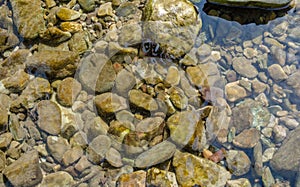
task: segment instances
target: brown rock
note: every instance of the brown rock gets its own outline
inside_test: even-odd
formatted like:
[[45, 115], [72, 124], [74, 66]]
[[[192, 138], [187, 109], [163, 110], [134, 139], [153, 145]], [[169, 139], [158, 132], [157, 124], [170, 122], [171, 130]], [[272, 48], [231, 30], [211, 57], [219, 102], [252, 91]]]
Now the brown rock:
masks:
[[78, 81], [73, 78], [67, 77], [69, 78], [65, 78], [59, 85], [57, 89], [57, 97], [60, 104], [64, 106], [71, 107], [81, 90], [81, 85]]
[[260, 131], [254, 128], [250, 128], [243, 131], [239, 134], [233, 139], [233, 144], [238, 147], [243, 148], [253, 148], [258, 142], [260, 138]]
[[21, 92], [25, 87], [29, 81], [29, 76], [28, 74], [23, 71], [25, 70], [20, 70], [15, 73], [15, 74], [10, 77], [7, 78], [3, 80], [3, 83], [6, 89], [10, 90], [12, 92]]
[[142, 170], [140, 170], [132, 173], [124, 174], [121, 175], [118, 180], [119, 185], [117, 186], [122, 187], [126, 187], [130, 186], [139, 187], [145, 187], [146, 185], [146, 172]]

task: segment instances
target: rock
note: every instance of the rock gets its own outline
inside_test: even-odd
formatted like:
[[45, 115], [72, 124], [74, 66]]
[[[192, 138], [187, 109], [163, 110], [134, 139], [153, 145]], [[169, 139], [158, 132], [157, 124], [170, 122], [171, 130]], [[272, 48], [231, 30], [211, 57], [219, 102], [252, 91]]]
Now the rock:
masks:
[[251, 80], [252, 86], [252, 88], [254, 92], [258, 94], [262, 93], [267, 89], [267, 85], [265, 83], [261, 82], [257, 79], [255, 78], [252, 82]]
[[63, 7], [60, 7], [56, 12], [56, 16], [63, 21], [72, 21], [78, 19], [80, 16], [81, 15], [80, 12], [78, 12], [74, 10]]
[[106, 16], [111, 16], [115, 15], [113, 13], [112, 3], [110, 2], [106, 2], [108, 3], [105, 3], [101, 5], [100, 6], [97, 12], [97, 14], [99, 17]]
[[16, 114], [11, 114], [9, 120], [9, 131], [12, 133], [14, 141], [15, 140], [20, 141], [24, 140], [24, 139], [26, 136], [26, 132], [25, 128], [21, 125], [19, 120]]
[[281, 125], [275, 125], [273, 128], [273, 136], [276, 143], [280, 143], [281, 142], [285, 139], [287, 135], [288, 129]]
[[0, 146], [1, 150], [3, 148], [8, 148], [8, 147], [11, 142], [13, 138], [13, 135], [9, 132], [7, 132], [0, 135]]
[[271, 30], [272, 34], [279, 36], [282, 36], [287, 31], [289, 23], [287, 22], [289, 21], [283, 21], [278, 24]]
[[272, 79], [279, 82], [287, 79], [288, 77], [281, 66], [278, 64], [272, 64], [272, 65], [268, 67], [268, 71]]
[[4, 152], [0, 151], [0, 171], [2, 172], [4, 169], [6, 165], [6, 156]]
[[160, 117], [150, 117], [142, 120], [137, 124], [136, 125], [135, 131], [139, 133], [141, 133], [145, 134], [146, 137], [147, 135], [148, 140], [150, 140], [155, 137], [155, 136], [160, 135], [163, 133], [164, 125], [165, 127], [164, 119]]
[[23, 186], [25, 187], [34, 186], [38, 184], [42, 181], [43, 175], [40, 167], [39, 160], [38, 152], [34, 150], [32, 150], [25, 153], [19, 158], [15, 161], [9, 165], [3, 170], [3, 174], [13, 186]]
[[84, 87], [90, 91], [100, 93], [106, 92], [111, 90], [114, 84], [114, 82], [116, 78], [116, 73], [114, 69], [111, 61], [105, 55], [96, 53], [93, 53], [89, 55], [88, 56], [81, 59], [81, 65], [79, 69], [78, 76], [81, 83], [83, 87]]
[[[40, 36], [43, 40], [48, 41], [51, 43], [56, 45], [62, 42], [64, 42], [71, 38], [71, 33], [67, 32], [65, 32], [56, 27], [49, 27], [44, 31], [46, 32], [41, 33]], [[67, 51], [69, 50], [64, 50]]]
[[252, 128], [244, 130], [233, 139], [233, 144], [238, 147], [243, 148], [253, 148], [258, 142], [260, 138], [260, 131], [254, 128]]
[[236, 176], [240, 176], [245, 174], [248, 173], [249, 170], [251, 165], [251, 162], [249, 158], [245, 153], [246, 152], [235, 150], [229, 150], [226, 155], [226, 160], [229, 170]]
[[43, 18], [43, 10], [41, 6], [41, 1], [37, 0], [30, 1], [24, 0], [12, 0], [11, 3], [13, 14], [14, 23], [16, 26], [20, 35], [26, 39], [33, 39], [37, 37], [38, 37], [39, 33], [43, 32], [46, 28], [45, 25], [45, 21]]
[[25, 70], [18, 70], [14, 75], [3, 80], [2, 82], [6, 89], [10, 90], [11, 92], [15, 92], [19, 93], [20, 92], [25, 88], [29, 81], [29, 76], [28, 74], [23, 71]]
[[123, 166], [121, 154], [115, 149], [111, 147], [106, 153], [106, 156], [105, 157], [108, 163], [115, 167], [121, 167]]
[[262, 155], [263, 157], [262, 149], [262, 145], [259, 141], [257, 145], [256, 143], [256, 145], [253, 149], [254, 164], [254, 168], [255, 172], [258, 176], [261, 176], [262, 175], [263, 167], [263, 160]]
[[238, 179], [232, 180], [228, 180], [226, 184], [226, 187], [251, 187], [251, 185], [250, 181], [246, 178], [240, 178]]
[[169, 117], [167, 121], [167, 125], [170, 130], [170, 136], [172, 140], [173, 141], [181, 147], [183, 147], [188, 146], [188, 147], [193, 149], [194, 150], [199, 150], [203, 148], [206, 143], [205, 130], [204, 125], [199, 115], [194, 111], [185, 111], [181, 112], [178, 112]]
[[117, 93], [123, 96], [128, 96], [128, 92], [133, 88], [136, 83], [136, 80], [133, 74], [124, 69], [123, 69], [119, 72], [118, 73], [115, 82], [115, 88]]
[[61, 137], [53, 136], [48, 136], [47, 139], [47, 147], [49, 151], [49, 153], [57, 162], [61, 163], [61, 162], [66, 151], [67, 151], [72, 148], [71, 147], [68, 142], [68, 140]]
[[245, 48], [243, 53], [246, 58], [251, 59], [254, 57], [256, 57], [258, 53], [256, 49], [252, 48]]
[[118, 186], [121, 187], [126, 187], [131, 186], [138, 187], [142, 187], [146, 186], [146, 172], [142, 170], [139, 170], [134, 172], [126, 174], [122, 174], [118, 179]]
[[47, 174], [49, 175], [44, 176], [43, 180], [40, 185], [40, 187], [61, 186], [73, 186], [75, 183], [72, 176], [68, 173], [64, 171], [56, 171], [58, 172]]
[[145, 93], [140, 90], [132, 89], [134, 90], [130, 90], [128, 95], [129, 97], [129, 102], [134, 105], [134, 106], [142, 109], [148, 111], [154, 111], [158, 110], [158, 105], [155, 99], [150, 96], [150, 95]]
[[299, 43], [300, 39], [300, 35], [298, 31], [297, 32], [297, 27], [293, 28], [292, 28], [288, 30], [288, 36], [294, 41], [298, 41]]
[[257, 70], [251, 63], [251, 62], [244, 57], [236, 57], [232, 59], [232, 65], [234, 70], [242, 76], [246, 77], [247, 78], [253, 78], [257, 76], [258, 75], [258, 71]]
[[271, 160], [274, 154], [277, 149], [273, 147], [271, 147], [266, 149], [265, 148], [265, 152], [264, 150], [261, 160], [262, 158], [262, 162], [267, 162]]
[[211, 51], [211, 46], [207, 44], [203, 43], [205, 44], [202, 44], [202, 45], [198, 47], [197, 52], [197, 56], [201, 63], [201, 60], [203, 60], [209, 56], [211, 55], [212, 49]]
[[[3, 108], [1, 105], [0, 110], [0, 130], [1, 132], [6, 130], [8, 123], [8, 119], [9, 115], [8, 117], [8, 112], [7, 108]], [[1, 104], [2, 106], [2, 103]]]
[[113, 114], [121, 110], [127, 109], [128, 107], [126, 100], [126, 99], [113, 93], [107, 92], [109, 93], [105, 93], [96, 96], [94, 101], [97, 108], [99, 114], [104, 115], [104, 116], [107, 115]]
[[85, 128], [85, 132], [87, 132], [88, 140], [91, 141], [96, 137], [99, 135], [106, 135], [109, 128], [109, 126], [104, 122], [102, 118], [98, 116], [86, 123]]
[[[176, 146], [172, 143], [168, 141], [164, 141], [152, 147], [148, 150], [139, 155], [138, 156], [135, 160], [134, 166], [138, 168], [146, 168], [151, 166], [156, 165], [165, 161], [171, 158], [175, 152], [176, 148]], [[158, 158], [157, 153], [159, 153], [159, 157]]]
[[175, 173], [163, 170], [161, 170], [157, 168], [153, 167], [147, 171], [147, 185], [154, 186], [178, 186], [176, 179]]
[[78, 32], [74, 34], [73, 34], [72, 38], [69, 40], [69, 44], [70, 50], [75, 52], [79, 54], [83, 54], [84, 52], [88, 50], [89, 46], [88, 47], [90, 40], [89, 42], [89, 37], [87, 32]]
[[76, 80], [73, 78], [69, 77], [62, 80], [57, 89], [57, 98], [59, 103], [64, 106], [68, 107], [72, 106], [72, 105], [79, 94], [81, 90], [81, 84]]
[[274, 60], [273, 63], [277, 63], [282, 66], [284, 66], [286, 62], [287, 52], [286, 54], [285, 50], [282, 49], [274, 46], [272, 46], [271, 49], [272, 50], [270, 50]]
[[63, 31], [68, 32], [74, 34], [74, 33], [79, 32], [83, 30], [82, 27], [83, 26], [79, 23], [75, 22], [62, 22], [60, 25], [60, 29]]
[[240, 86], [238, 81], [234, 82], [232, 82], [225, 85], [225, 95], [227, 100], [231, 102], [235, 102], [240, 100], [248, 96], [248, 94], [246, 90], [246, 89], [241, 86]]
[[269, 167], [264, 167], [262, 177], [262, 179], [264, 186], [273, 186], [275, 183], [274, 177], [272, 175], [271, 171]]
[[37, 123], [39, 128], [40, 128], [44, 131], [52, 135], [58, 135], [61, 131], [62, 120], [61, 117], [61, 111], [58, 105], [55, 103], [51, 101], [47, 100], [43, 100], [38, 103], [37, 108], [38, 119]]
[[135, 2], [122, 2], [118, 8], [116, 10], [116, 15], [122, 17], [128, 17], [130, 15], [139, 15], [140, 13], [138, 7], [137, 7]]
[[291, 1], [292, 0], [239, 0], [235, 1], [227, 0], [210, 0], [207, 2], [213, 3], [225, 5], [232, 6], [250, 7], [263, 8], [283, 8], [287, 6]]
[[292, 130], [293, 129], [294, 129], [299, 126], [299, 122], [291, 116], [284, 116], [279, 118], [280, 122], [281, 122], [288, 128]]
[[192, 186], [197, 185], [209, 187], [221, 186], [225, 186], [226, 182], [231, 178], [231, 173], [224, 168], [218, 165], [210, 160], [195, 156], [189, 153], [184, 153], [177, 151], [176, 152], [173, 159], [173, 165], [175, 168], [176, 177], [179, 185], [184, 186]]
[[133, 46], [142, 43], [142, 30], [141, 26], [137, 23], [132, 23], [134, 24], [127, 24], [122, 27], [120, 31], [119, 40], [119, 44], [124, 47]]
[[28, 72], [31, 72], [40, 75], [46, 76], [51, 79], [56, 79], [63, 78], [68, 76], [72, 76], [77, 68], [77, 64], [79, 57], [77, 53], [69, 51], [54, 51], [46, 50], [44, 51], [40, 51], [27, 58], [26, 63], [26, 68]]
[[66, 166], [68, 166], [79, 160], [82, 156], [83, 155], [83, 151], [81, 147], [77, 146], [75, 147], [74, 147], [70, 149], [65, 152], [62, 158], [62, 163]]
[[143, 29], [144, 33], [144, 38], [149, 39], [154, 42], [159, 44], [161, 48], [170, 54], [176, 57], [182, 56], [192, 49], [194, 45], [196, 37], [198, 33], [202, 26], [202, 22], [195, 9], [192, 3], [188, 1], [184, 0], [171, 0], [163, 1], [153, 0], [146, 3], [143, 17], [144, 25]]
[[270, 120], [271, 115], [267, 108], [265, 108], [261, 102], [255, 101], [251, 99], [246, 99], [238, 105], [232, 109], [232, 126], [235, 127], [237, 133], [241, 132], [245, 129], [252, 127], [260, 127], [258, 126], [264, 127], [268, 125]]
[[207, 77], [205, 74], [205, 72], [198, 66], [193, 67], [193, 66], [191, 67], [187, 67], [186, 72], [188, 77], [193, 85], [194, 85], [198, 88], [207, 88], [209, 87]]
[[170, 96], [170, 99], [175, 107], [181, 110], [183, 110], [187, 108], [188, 104], [188, 99], [185, 95], [183, 90], [182, 90], [178, 87], [173, 87], [169, 89], [168, 92]]
[[100, 135], [98, 136], [92, 140], [92, 141], [89, 145], [86, 151], [87, 153], [88, 160], [96, 164], [102, 163], [104, 158], [105, 159], [106, 152], [110, 149], [111, 145], [111, 141], [109, 137], [105, 135]]
[[168, 72], [166, 77], [165, 80], [166, 83], [172, 86], [177, 86], [180, 82], [180, 73], [177, 67], [175, 66], [171, 66], [168, 68]]
[[82, 8], [85, 12], [90, 12], [94, 11], [95, 7], [95, 0], [78, 0], [78, 2]]

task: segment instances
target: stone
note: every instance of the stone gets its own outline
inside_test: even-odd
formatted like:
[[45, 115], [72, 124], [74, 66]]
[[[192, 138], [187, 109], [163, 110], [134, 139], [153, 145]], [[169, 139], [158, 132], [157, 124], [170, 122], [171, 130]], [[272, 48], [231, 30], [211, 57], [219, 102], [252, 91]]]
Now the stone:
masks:
[[188, 147], [193, 149], [194, 150], [201, 150], [204, 146], [206, 143], [205, 130], [204, 125], [198, 113], [194, 111], [184, 111], [182, 112], [178, 112], [169, 117], [167, 121], [167, 125], [170, 130], [170, 137], [175, 143], [181, 147], [183, 147], [188, 146]]
[[72, 105], [79, 94], [81, 90], [81, 84], [76, 80], [73, 78], [69, 77], [62, 80], [57, 89], [57, 98], [59, 103], [64, 106], [68, 107], [72, 106]]
[[[8, 123], [8, 117], [9, 117], [7, 108], [3, 108], [1, 105], [0, 110], [0, 130], [1, 132], [6, 130]], [[1, 104], [2, 106], [2, 103]]]
[[75, 72], [77, 68], [77, 65], [79, 58], [78, 54], [74, 52], [68, 51], [57, 51], [43, 50], [45, 51], [40, 51], [27, 58], [26, 63], [26, 70], [29, 72], [39, 75], [39, 74], [45, 76], [50, 79], [56, 79], [65, 78], [65, 77], [74, 75]]
[[40, 187], [60, 186], [73, 186], [75, 183], [72, 176], [68, 173], [64, 171], [56, 171], [58, 172], [48, 174], [45, 176], [44, 176], [43, 180], [40, 185]]
[[16, 114], [10, 114], [9, 123], [9, 131], [12, 133], [14, 141], [15, 140], [20, 141], [24, 140], [24, 139], [26, 136], [26, 131], [25, 129], [21, 124]]
[[275, 46], [272, 46], [270, 51], [273, 58], [275, 63], [277, 63], [282, 66], [284, 66], [286, 62], [287, 54], [285, 51], [285, 50], [282, 49]]
[[203, 43], [205, 44], [203, 44], [197, 48], [197, 53], [196, 51], [197, 57], [200, 61], [205, 59], [206, 58], [211, 55], [212, 51], [211, 46], [207, 44]]
[[135, 23], [131, 24], [127, 24], [123, 26], [120, 30], [119, 40], [119, 44], [124, 47], [133, 46], [142, 43], [142, 29], [140, 25], [141, 24]]
[[70, 50], [75, 52], [79, 54], [83, 54], [84, 52], [88, 50], [90, 41], [89, 42], [89, 37], [87, 32], [81, 31], [83, 32], [78, 32], [74, 34], [73, 34], [72, 38], [68, 42]]
[[133, 74], [130, 72], [124, 69], [123, 69], [119, 72], [118, 73], [116, 77], [115, 83], [115, 87], [116, 91], [119, 95], [125, 96], [128, 96], [128, 92], [133, 88], [136, 83], [136, 80]]
[[171, 66], [168, 68], [168, 72], [166, 76], [165, 81], [166, 83], [172, 86], [177, 86], [180, 82], [180, 73], [177, 67], [175, 66]]
[[258, 142], [260, 138], [260, 131], [254, 128], [249, 128], [251, 129], [246, 129], [244, 130], [233, 139], [233, 144], [238, 147], [243, 148], [253, 148]]
[[49, 150], [49, 154], [58, 162], [61, 163], [61, 162], [66, 151], [67, 151], [72, 148], [71, 147], [69, 143], [68, 144], [68, 140], [62, 137], [52, 136], [48, 136], [47, 139], [47, 149]]
[[[156, 165], [165, 161], [171, 158], [175, 152], [176, 148], [176, 146], [172, 143], [168, 141], [164, 141], [152, 147], [148, 150], [144, 152], [137, 156], [136, 160], [135, 158], [134, 166], [138, 168], [146, 168], [151, 166]], [[159, 153], [159, 157], [158, 158], [157, 153]]]
[[106, 16], [111, 16], [115, 15], [113, 13], [112, 3], [110, 2], [106, 2], [108, 3], [105, 3], [101, 5], [100, 6], [97, 12], [97, 14], [99, 17]]
[[264, 83], [255, 78], [255, 79], [251, 81], [252, 88], [254, 92], [255, 93], [259, 94], [264, 92], [267, 88], [267, 85]]
[[297, 27], [293, 28], [292, 28], [288, 30], [288, 36], [292, 39], [294, 40], [292, 41], [298, 41], [299, 43], [300, 39], [300, 35], [298, 31], [297, 32]]
[[58, 135], [61, 131], [62, 120], [61, 117], [61, 111], [58, 105], [55, 103], [51, 101], [47, 100], [41, 100], [37, 105], [37, 109], [38, 119], [37, 123], [39, 128], [40, 128], [44, 131], [52, 135]]
[[227, 100], [231, 102], [235, 102], [240, 100], [248, 96], [248, 94], [245, 88], [241, 86], [240, 86], [238, 81], [234, 82], [232, 82], [225, 85], [225, 95]]
[[195, 9], [192, 3], [188, 1], [184, 0], [169, 0], [165, 1], [151, 0], [146, 3], [143, 18], [144, 23], [143, 28], [144, 34], [144, 38], [148, 39], [154, 42], [159, 44], [161, 48], [167, 52], [175, 57], [179, 57], [182, 56], [192, 49], [194, 45], [196, 37], [198, 33], [202, 26], [202, 22]]
[[282, 122], [287, 128], [292, 130], [299, 126], [299, 122], [291, 116], [284, 116], [279, 118], [280, 122]]
[[[44, 31], [46, 32], [41, 33], [40, 36], [44, 41], [50, 41], [48, 42], [56, 45], [60, 43], [64, 42], [70, 39], [72, 35], [68, 32], [65, 32], [56, 27], [49, 27]], [[67, 51], [69, 50], [65, 50], [63, 51]]]
[[291, 1], [292, 0], [233, 0], [211, 0], [207, 1], [210, 3], [214, 3], [219, 4], [231, 6], [249, 7], [264, 8], [283, 8], [287, 6]]
[[213, 162], [209, 160], [204, 158], [198, 157], [189, 153], [183, 153], [177, 150], [173, 159], [173, 165], [175, 169], [176, 176], [179, 186], [192, 186], [197, 185], [209, 187], [221, 186], [225, 186], [226, 182], [231, 178], [231, 174], [224, 167], [220, 166]]
[[79, 160], [82, 157], [83, 153], [83, 149], [81, 147], [77, 146], [75, 146], [68, 150], [64, 153], [62, 159], [62, 163], [66, 166], [68, 166]]
[[281, 142], [286, 138], [288, 130], [287, 128], [281, 125], [275, 125], [273, 128], [273, 136], [276, 143], [280, 143]]
[[122, 97], [117, 95], [118, 94], [111, 93], [107, 92], [109, 93], [104, 93], [96, 96], [94, 101], [99, 114], [106, 116], [105, 115], [113, 114], [121, 110], [127, 109], [128, 107], [128, 105], [125, 98]]
[[118, 186], [121, 187], [126, 187], [131, 186], [138, 187], [142, 187], [146, 186], [146, 172], [142, 170], [139, 170], [134, 172], [126, 174], [126, 173], [121, 175], [118, 179]]
[[249, 158], [245, 153], [246, 152], [235, 150], [229, 150], [228, 152], [227, 150], [226, 159], [227, 165], [230, 171], [236, 176], [240, 176], [246, 174], [250, 170], [251, 162]]
[[15, 73], [15, 74], [10, 77], [6, 78], [7, 79], [2, 80], [2, 82], [6, 89], [10, 90], [11, 92], [15, 92], [19, 93], [20, 92], [25, 88], [29, 81], [29, 76], [28, 74], [23, 71], [25, 70], [20, 70]]
[[150, 117], [142, 120], [138, 123], [136, 125], [135, 131], [137, 131], [139, 133], [144, 133], [148, 138], [150, 140], [156, 136], [162, 134], [164, 126], [165, 126], [164, 119], [160, 117]]
[[178, 186], [176, 179], [175, 173], [163, 170], [161, 170], [157, 168], [154, 167], [148, 170], [147, 171], [147, 185], [154, 186]]
[[14, 24], [15, 24], [20, 35], [26, 39], [34, 39], [40, 35], [38, 34], [42, 32], [46, 29], [45, 25], [45, 21], [43, 17], [44, 14], [41, 5], [41, 1], [37, 0], [30, 1], [26, 0], [12, 0], [11, 3], [13, 14]]
[[6, 154], [2, 151], [0, 151], [0, 171], [2, 172], [6, 166]]
[[108, 124], [104, 121], [103, 120], [101, 117], [98, 116], [86, 123], [85, 128], [86, 129], [84, 129], [87, 134], [89, 142], [90, 141], [91, 141], [96, 137], [99, 135], [106, 135], [109, 128]]
[[263, 160], [262, 145], [259, 141], [257, 145], [256, 143], [256, 145], [253, 149], [254, 164], [254, 168], [255, 172], [258, 176], [261, 176], [262, 175], [263, 167]]
[[254, 57], [256, 57], [258, 53], [256, 49], [252, 48], [245, 48], [243, 53], [246, 58], [251, 59]]
[[106, 153], [106, 156], [105, 157], [108, 163], [113, 166], [118, 168], [123, 166], [121, 154], [115, 149], [111, 147]]
[[184, 91], [178, 87], [172, 87], [168, 90], [169, 96], [170, 94], [170, 99], [174, 106], [179, 109], [182, 110], [186, 109], [188, 105], [188, 99], [184, 93]]
[[251, 63], [251, 62], [244, 57], [236, 57], [232, 59], [232, 65], [234, 70], [242, 76], [246, 77], [247, 78], [253, 78], [257, 76], [258, 75], [258, 71], [257, 70]]
[[152, 96], [148, 94], [143, 92], [140, 90], [132, 89], [134, 90], [130, 90], [128, 95], [129, 97], [129, 102], [135, 106], [144, 110], [149, 111], [154, 111], [158, 110], [158, 105], [156, 101]]
[[56, 16], [63, 21], [72, 21], [78, 19], [80, 16], [81, 15], [80, 12], [67, 8], [63, 7], [60, 7], [56, 12]]
[[32, 150], [25, 152], [22, 156], [15, 161], [13, 162], [4, 169], [3, 172], [4, 175], [13, 186], [23, 186], [25, 187], [34, 186], [38, 184], [42, 181], [43, 175], [40, 167], [39, 160], [38, 152], [34, 150]]
[[105, 135], [99, 135], [91, 141], [86, 151], [87, 152], [87, 156], [88, 160], [96, 164], [102, 163], [104, 158], [105, 160], [106, 152], [110, 149], [111, 145], [111, 141], [109, 137]]
[[112, 63], [108, 58], [108, 57], [102, 54], [94, 53], [93, 53], [89, 55], [88, 56], [81, 59], [81, 64], [79, 68], [78, 76], [81, 83], [83, 87], [90, 91], [98, 93], [103, 93], [109, 91], [113, 88], [116, 77], [116, 73], [113, 67]]
[[193, 66], [191, 67], [187, 67], [186, 71], [187, 75], [190, 80], [192, 84], [198, 88], [207, 88], [209, 87], [208, 82], [207, 76], [206, 76], [204, 71], [198, 66], [193, 67]]
[[262, 177], [262, 179], [264, 186], [271, 186], [275, 185], [275, 180], [273, 176], [272, 175], [271, 171], [269, 167], [264, 167]]
[[94, 11], [95, 7], [95, 0], [78, 0], [78, 2], [82, 8], [85, 12], [90, 12]]
[[240, 178], [238, 179], [232, 180], [228, 180], [226, 184], [226, 187], [251, 187], [251, 185], [250, 181], [246, 178]]
[[281, 66], [278, 64], [272, 64], [272, 65], [268, 67], [268, 71], [270, 75], [271, 78], [276, 81], [279, 82], [287, 79], [288, 77]]
[[13, 138], [13, 135], [9, 132], [7, 132], [0, 135], [0, 146], [1, 150], [3, 148], [8, 148], [8, 147], [11, 142]]
[[82, 27], [83, 26], [79, 23], [75, 22], [62, 22], [60, 25], [61, 30], [65, 32], [68, 32], [74, 34], [74, 33], [79, 32], [83, 30]]

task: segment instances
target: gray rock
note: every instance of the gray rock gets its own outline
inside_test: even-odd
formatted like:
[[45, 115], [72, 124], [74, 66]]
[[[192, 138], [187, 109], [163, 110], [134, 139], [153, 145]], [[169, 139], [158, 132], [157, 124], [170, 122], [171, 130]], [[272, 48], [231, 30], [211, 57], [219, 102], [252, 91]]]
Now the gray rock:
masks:
[[112, 3], [111, 2], [107, 2], [107, 3], [102, 4], [99, 8], [97, 12], [97, 15], [101, 17], [104, 16], [111, 16], [115, 15], [113, 13]]
[[244, 57], [235, 57], [234, 59], [233, 57], [232, 63], [233, 69], [242, 76], [243, 76], [247, 78], [253, 78], [257, 76], [258, 75], [258, 71], [257, 70], [251, 63], [251, 62]]
[[136, 80], [133, 74], [124, 69], [123, 69], [119, 72], [118, 73], [115, 82], [115, 88], [117, 93], [123, 96], [128, 96], [128, 92], [133, 88], [136, 83]]
[[89, 47], [90, 41], [89, 37], [89, 33], [84, 31], [80, 32], [78, 32], [74, 34], [68, 42], [70, 50], [79, 54], [83, 54]]
[[119, 40], [119, 44], [123, 46], [124, 47], [133, 46], [142, 43], [142, 30], [141, 26], [137, 23], [132, 23], [134, 24], [128, 24], [123, 26], [120, 31]]
[[73, 186], [75, 183], [72, 176], [68, 173], [64, 171], [56, 171], [58, 172], [48, 174], [44, 177], [42, 183], [41, 181], [40, 187], [64, 186]]
[[287, 79], [288, 77], [281, 66], [278, 64], [272, 64], [272, 65], [268, 67], [268, 71], [270, 75], [270, 77], [274, 80], [279, 82]]
[[297, 27], [295, 27], [288, 30], [288, 36], [294, 40], [294, 41], [298, 41], [299, 43], [300, 39], [300, 35], [297, 29]]
[[133, 15], [138, 13], [138, 8], [135, 3], [136, 2], [130, 2], [124, 1], [126, 2], [122, 2], [118, 8], [116, 10], [116, 14], [117, 16], [126, 17], [130, 15]]
[[[164, 141], [152, 147], [148, 150], [139, 155], [135, 160], [134, 166], [140, 168], [144, 168], [152, 166], [163, 162], [167, 160], [172, 157], [175, 152], [176, 148], [176, 146], [172, 143], [168, 141]], [[156, 155], [159, 153], [159, 156]]]
[[92, 53], [86, 57], [81, 59], [81, 63], [78, 74], [79, 79], [82, 84], [82, 86], [89, 90], [94, 92], [101, 93], [106, 92], [111, 90], [114, 84], [114, 82], [116, 78], [116, 73], [112, 65], [112, 62], [105, 55], [96, 53]]
[[281, 142], [286, 138], [288, 130], [287, 128], [281, 125], [275, 125], [273, 128], [273, 136], [276, 143], [280, 143]]
[[113, 93], [107, 92], [109, 93], [105, 93], [96, 96], [94, 101], [99, 114], [104, 115], [104, 116], [107, 115], [113, 114], [121, 110], [127, 109], [128, 107], [128, 103], [127, 105], [126, 99]]
[[68, 140], [63, 138], [63, 137], [52, 136], [48, 136], [47, 139], [47, 147], [49, 151], [49, 154], [52, 155], [53, 158], [60, 163], [62, 162], [63, 156], [67, 150], [71, 149], [71, 147], [68, 142]]
[[13, 16], [14, 22], [17, 27], [18, 31], [23, 38], [28, 39], [33, 39], [37, 37], [38, 37], [39, 33], [45, 30], [46, 29], [45, 25], [45, 21], [43, 17], [43, 10], [41, 6], [41, 2], [38, 0], [29, 1], [17, 0], [12, 0], [11, 3], [13, 14]]
[[102, 162], [106, 155], [106, 152], [110, 149], [111, 145], [111, 141], [109, 137], [105, 135], [100, 135], [98, 136], [92, 140], [92, 141], [89, 145], [87, 149], [87, 156], [88, 160], [96, 164], [98, 164]]
[[83, 9], [84, 11], [89, 12], [93, 11], [95, 8], [95, 0], [78, 0], [78, 2]]
[[[77, 65], [79, 58], [78, 54], [74, 52], [68, 51], [57, 51], [43, 50], [45, 51], [40, 51], [27, 58], [26, 63], [26, 67], [27, 71], [34, 73], [41, 74], [48, 77], [48, 78], [53, 79], [63, 78], [68, 76], [72, 76], [77, 68]], [[36, 70], [33, 72], [31, 71]]]
[[244, 130], [233, 139], [233, 144], [238, 147], [243, 148], [253, 148], [258, 142], [260, 138], [260, 131], [255, 128], [249, 128], [251, 129], [246, 129]]
[[115, 149], [111, 147], [106, 153], [106, 156], [105, 157], [108, 163], [115, 167], [121, 167], [123, 166], [121, 154]]
[[248, 156], [242, 151], [233, 150], [229, 150], [226, 155], [226, 161], [228, 165], [228, 167], [232, 172], [235, 176], [240, 176], [245, 174], [248, 173], [249, 170], [251, 165], [251, 162]]
[[58, 105], [55, 103], [51, 101], [47, 100], [43, 100], [38, 103], [37, 108], [38, 119], [37, 123], [39, 127], [40, 128], [44, 131], [52, 135], [58, 135], [61, 131], [62, 120], [61, 117], [61, 111]]
[[81, 90], [81, 84], [76, 80], [73, 78], [69, 77], [62, 80], [57, 89], [57, 98], [59, 103], [64, 106], [68, 107], [72, 106], [72, 105], [79, 94]]
[[62, 158], [62, 163], [66, 166], [68, 166], [79, 160], [83, 154], [83, 150], [80, 146], [76, 146], [74, 147], [73, 147], [65, 152]]
[[264, 186], [273, 186], [275, 184], [275, 180], [273, 176], [269, 167], [264, 167], [262, 177], [262, 179]]
[[13, 186], [20, 186], [27, 187], [34, 186], [41, 182], [43, 177], [43, 175], [40, 167], [39, 160], [38, 152], [34, 150], [32, 150], [25, 153], [18, 159], [6, 167], [3, 171], [4, 175]]
[[263, 157], [262, 149], [262, 145], [259, 141], [258, 144], [257, 143], [253, 150], [254, 164], [254, 168], [255, 172], [258, 176], [262, 176], [263, 168], [263, 160], [262, 155]]
[[272, 56], [273, 56], [274, 60], [275, 61], [272, 63], [277, 62], [279, 65], [284, 66], [286, 62], [287, 54], [285, 51], [285, 50], [282, 49], [274, 46], [272, 46], [270, 51]]
[[177, 181], [180, 186], [193, 186], [197, 185], [209, 187], [214, 187], [219, 186], [217, 187], [225, 186], [226, 182], [231, 178], [231, 173], [223, 167], [209, 160], [204, 158], [198, 157], [189, 153], [183, 153], [176, 150], [172, 163], [175, 169], [176, 177]]
[[160, 44], [161, 47], [168, 53], [175, 56], [175, 57], [179, 57], [187, 53], [194, 45], [196, 37], [198, 33], [202, 26], [201, 20], [198, 16], [193, 4], [188, 1], [184, 0], [171, 0], [163, 1], [154, 0], [148, 1], [145, 6], [144, 15], [144, 25], [143, 29], [145, 38]]
[[225, 5], [232, 6], [238, 6], [245, 7], [243, 6], [249, 7], [266, 8], [283, 8], [287, 6], [291, 1], [292, 0], [234, 0], [236, 1], [228, 0], [210, 0], [207, 2], [213, 3]]
[[158, 110], [158, 105], [155, 99], [150, 96], [149, 94], [145, 93], [140, 90], [133, 89], [132, 91], [131, 89], [128, 95], [129, 95], [129, 102], [135, 106], [145, 110], [148, 111], [154, 111]]

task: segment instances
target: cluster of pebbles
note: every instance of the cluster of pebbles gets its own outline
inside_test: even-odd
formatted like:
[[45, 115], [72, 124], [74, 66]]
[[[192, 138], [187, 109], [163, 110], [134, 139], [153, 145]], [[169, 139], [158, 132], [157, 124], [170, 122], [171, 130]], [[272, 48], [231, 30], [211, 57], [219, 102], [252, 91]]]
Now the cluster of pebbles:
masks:
[[193, 4], [186, 0], [136, 0], [132, 1], [66, 0], [2, 0], [0, 4], [0, 50], [2, 54], [0, 64], [0, 185], [7, 186], [181, 186], [296, 186], [300, 184], [299, 167], [300, 158], [299, 131], [300, 88], [299, 84], [300, 36], [298, 31], [300, 15], [298, 2], [294, 12], [283, 19], [274, 20], [268, 27], [251, 27], [245, 32], [242, 25], [213, 17], [206, 23], [207, 16], [202, 20]]

